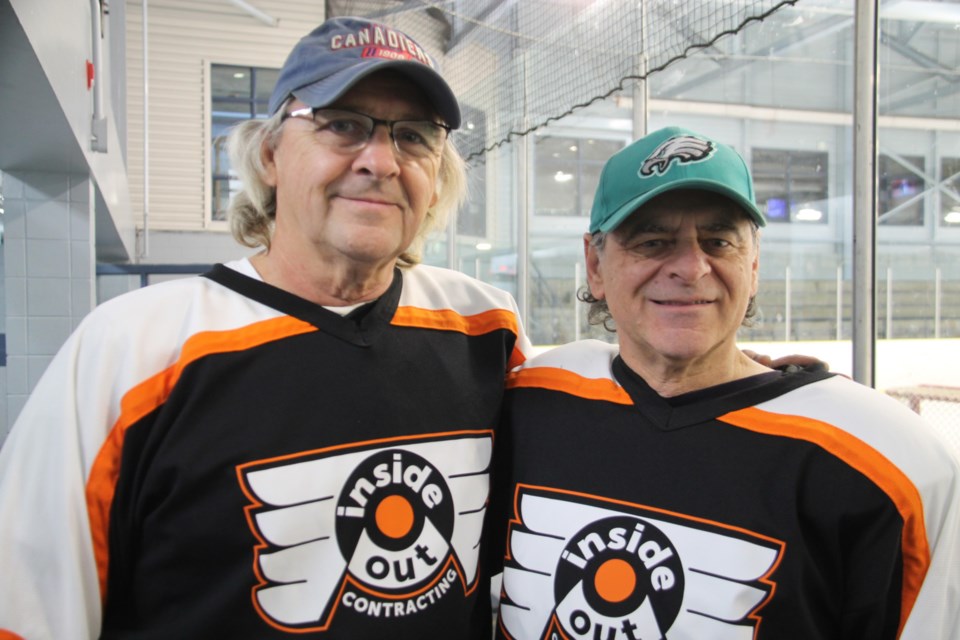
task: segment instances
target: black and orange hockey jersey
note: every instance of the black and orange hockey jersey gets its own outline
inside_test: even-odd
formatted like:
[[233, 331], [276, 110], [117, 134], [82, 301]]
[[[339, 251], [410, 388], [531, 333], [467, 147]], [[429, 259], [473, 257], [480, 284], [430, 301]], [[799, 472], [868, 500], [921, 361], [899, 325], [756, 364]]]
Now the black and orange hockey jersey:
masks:
[[0, 454], [0, 545], [0, 628], [29, 639], [112, 638], [361, 638], [490, 637], [489, 575], [481, 563], [481, 532], [488, 501], [492, 443], [507, 370], [523, 361], [527, 345], [510, 295], [452, 271], [423, 266], [396, 272], [392, 286], [380, 299], [343, 317], [262, 282], [245, 259], [198, 277], [159, 284], [116, 298], [95, 309], [78, 327], [36, 387]]
[[509, 376], [504, 423], [499, 434], [495, 506], [505, 560], [497, 637], [514, 639], [683, 640], [883, 640], [887, 639], [940, 640], [960, 638], [960, 470], [947, 445], [921, 419], [895, 400], [844, 378], [821, 371], [772, 372], [671, 398], [662, 398], [622, 362], [615, 346], [585, 340], [535, 357]]

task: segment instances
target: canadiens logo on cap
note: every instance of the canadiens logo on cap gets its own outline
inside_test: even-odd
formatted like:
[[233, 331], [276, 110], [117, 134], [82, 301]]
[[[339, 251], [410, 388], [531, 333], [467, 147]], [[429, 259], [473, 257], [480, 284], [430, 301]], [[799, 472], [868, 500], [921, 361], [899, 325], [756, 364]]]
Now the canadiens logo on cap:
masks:
[[281, 69], [269, 103], [269, 113], [274, 116], [292, 96], [312, 108], [327, 107], [334, 103], [357, 83], [375, 72], [389, 70], [402, 74], [422, 91], [428, 102], [447, 126], [456, 129], [461, 125], [461, 114], [457, 100], [449, 86], [439, 73], [437, 63], [413, 38], [396, 29], [358, 17], [337, 17], [328, 20], [305, 36], [294, 46]]
[[334, 34], [330, 39], [330, 47], [331, 51], [360, 47], [362, 48], [361, 56], [365, 58], [376, 57], [394, 59], [415, 60], [434, 68], [433, 62], [423, 49], [414, 41], [403, 33], [378, 24], [371, 25], [343, 33]]

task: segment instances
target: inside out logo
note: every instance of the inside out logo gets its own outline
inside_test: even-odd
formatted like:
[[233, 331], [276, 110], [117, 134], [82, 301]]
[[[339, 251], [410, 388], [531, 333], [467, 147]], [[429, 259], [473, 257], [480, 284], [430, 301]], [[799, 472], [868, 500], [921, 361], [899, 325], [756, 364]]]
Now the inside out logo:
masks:
[[337, 504], [336, 532], [338, 543], [351, 575], [365, 586], [394, 595], [408, 592], [436, 576], [442, 569], [449, 552], [454, 523], [453, 499], [442, 475], [428, 460], [408, 451], [396, 449], [377, 453], [359, 464], [345, 484]]
[[664, 533], [648, 522], [628, 516], [616, 516], [593, 522], [571, 538], [561, 555], [554, 583], [557, 620], [571, 638], [625, 638], [635, 640], [664, 637], [678, 616], [683, 598], [684, 578], [682, 563], [672, 544]]

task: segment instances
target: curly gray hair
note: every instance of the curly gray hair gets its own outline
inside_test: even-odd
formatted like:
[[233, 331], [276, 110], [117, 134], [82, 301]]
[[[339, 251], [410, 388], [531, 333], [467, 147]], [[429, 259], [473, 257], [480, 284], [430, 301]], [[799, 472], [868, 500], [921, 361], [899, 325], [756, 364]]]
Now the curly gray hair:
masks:
[[[245, 246], [270, 248], [276, 213], [276, 189], [264, 182], [265, 169], [261, 153], [264, 143], [274, 150], [278, 144], [285, 113], [291, 99], [267, 120], [256, 119], [243, 122], [232, 128], [228, 138], [228, 149], [232, 167], [237, 171], [243, 187], [231, 200], [228, 210], [228, 217], [232, 234], [237, 241]], [[467, 184], [465, 164], [452, 139], [448, 136], [442, 151], [436, 187], [437, 201], [429, 210], [413, 242], [398, 258], [399, 267], [408, 267], [421, 262], [424, 241], [430, 233], [443, 229], [450, 214], [466, 200]]]

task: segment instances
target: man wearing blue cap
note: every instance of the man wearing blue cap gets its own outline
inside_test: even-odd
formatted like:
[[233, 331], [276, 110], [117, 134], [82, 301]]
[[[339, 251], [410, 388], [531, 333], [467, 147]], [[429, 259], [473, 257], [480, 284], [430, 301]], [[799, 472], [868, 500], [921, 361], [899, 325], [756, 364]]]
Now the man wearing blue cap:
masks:
[[610, 158], [603, 171], [584, 242], [592, 320], [616, 331], [617, 345], [585, 340], [546, 352], [510, 375], [498, 448], [495, 519], [507, 524], [498, 637], [515, 639], [574, 638], [633, 639], [960, 639], [960, 469], [945, 443], [919, 417], [893, 399], [817, 367], [773, 371], [744, 356], [736, 347], [737, 327], [750, 315], [758, 285], [759, 230], [764, 224], [745, 163], [732, 148], [686, 129], [668, 128], [651, 133]]
[[244, 123], [231, 136], [231, 148], [245, 188], [232, 204], [231, 225], [239, 241], [262, 249], [254, 257], [218, 266], [204, 276], [151, 286], [111, 300], [93, 311], [70, 338], [38, 384], [0, 454], [0, 638], [270, 639], [275, 638], [490, 638], [489, 581], [481, 538], [488, 499], [493, 437], [506, 371], [523, 361], [527, 343], [511, 296], [453, 271], [418, 265], [422, 240], [463, 199], [464, 166], [448, 136], [461, 122], [457, 102], [429, 55], [411, 37], [387, 26], [349, 17], [324, 22], [295, 46], [279, 75], [267, 119]]

